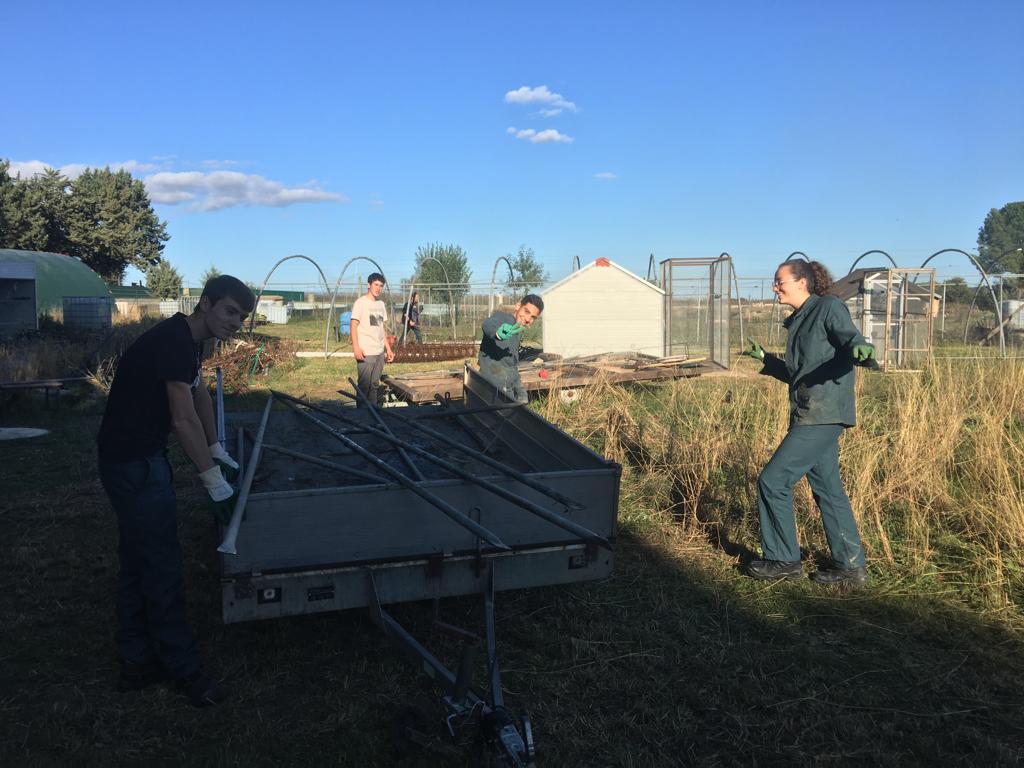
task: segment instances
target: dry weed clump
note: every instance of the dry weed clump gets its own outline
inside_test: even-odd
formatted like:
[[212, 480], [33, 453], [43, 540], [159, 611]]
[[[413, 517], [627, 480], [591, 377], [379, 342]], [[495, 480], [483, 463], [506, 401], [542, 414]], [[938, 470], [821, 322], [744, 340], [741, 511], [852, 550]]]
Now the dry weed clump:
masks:
[[[844, 433], [839, 452], [844, 478], [871, 559], [886, 561], [915, 575], [932, 575], [958, 585], [972, 598], [990, 607], [1004, 607], [1024, 595], [1024, 363], [1017, 361], [941, 361], [918, 373], [859, 374], [857, 427]], [[549, 397], [545, 415], [625, 467], [624, 490], [644, 508], [660, 513], [663, 524], [680, 525], [713, 541], [739, 541], [754, 549], [758, 540], [755, 479], [788, 428], [786, 388], [767, 379], [684, 379], [662, 386], [629, 388], [597, 383], [569, 407]], [[818, 514], [806, 482], [800, 482], [795, 497], [802, 546], [810, 552], [827, 553]]]
[[225, 393], [243, 393], [248, 391], [253, 378], [266, 375], [273, 367], [289, 363], [294, 360], [295, 352], [298, 348], [298, 342], [262, 336], [254, 336], [246, 339], [234, 339], [217, 344], [214, 353], [204, 360], [204, 372], [211, 383], [216, 379], [216, 368], [221, 367]]

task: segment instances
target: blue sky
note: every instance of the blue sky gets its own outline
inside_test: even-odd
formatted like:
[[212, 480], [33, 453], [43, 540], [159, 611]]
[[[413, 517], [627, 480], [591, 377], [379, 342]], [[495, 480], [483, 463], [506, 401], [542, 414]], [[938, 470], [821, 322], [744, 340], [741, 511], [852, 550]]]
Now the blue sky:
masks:
[[[298, 252], [318, 260], [332, 282], [351, 256], [375, 257], [392, 280], [411, 274], [416, 246], [431, 242], [458, 243], [468, 252], [475, 280], [488, 281], [494, 260], [524, 244], [536, 250], [554, 279], [567, 274], [574, 253], [585, 261], [603, 255], [643, 275], [651, 252], [658, 258], [733, 254], [740, 276], [765, 275], [792, 250], [802, 250], [842, 274], [857, 255], [874, 247], [890, 251], [901, 266], [915, 266], [940, 247], [973, 248], [986, 211], [1024, 197], [1024, 2], [917, 2], [551, 3], [432, 2], [324, 3], [5, 3], [0, 11], [8, 73], [0, 132], [0, 153], [28, 174], [39, 162], [73, 172], [82, 165], [127, 167], [146, 183], [171, 236], [163, 255], [193, 283], [210, 266], [258, 281], [278, 258]], [[280, 279], [312, 283], [316, 272], [303, 262], [290, 262]]]

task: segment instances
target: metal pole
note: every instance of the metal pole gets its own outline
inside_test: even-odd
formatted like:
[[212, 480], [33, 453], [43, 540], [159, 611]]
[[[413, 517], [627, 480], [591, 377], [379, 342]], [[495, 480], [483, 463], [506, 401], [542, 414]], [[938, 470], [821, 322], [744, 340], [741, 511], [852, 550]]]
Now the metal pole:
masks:
[[[357, 401], [362, 400], [368, 407], [369, 412], [380, 428], [393, 437], [394, 435], [390, 428], [385, 422], [379, 411], [378, 407], [367, 398], [358, 388], [358, 387], [351, 377], [348, 377], [348, 381], [355, 391], [357, 396]], [[416, 480], [421, 481], [425, 479], [425, 477], [418, 467], [412, 460], [401, 444], [397, 442], [395, 444], [397, 452], [414, 476]]]
[[946, 309], [946, 284], [944, 281], [943, 286], [941, 302], [940, 329], [940, 340], [944, 340], [944, 329]]
[[[288, 407], [301, 417], [311, 422], [346, 445], [376, 467], [392, 477], [399, 483], [437, 508], [458, 524], [497, 548], [506, 551], [511, 550], [495, 534], [477, 523], [444, 500], [423, 488], [409, 478], [380, 459], [365, 448], [314, 416], [299, 409], [299, 405], [306, 405], [302, 400], [280, 393], [276, 393]], [[387, 433], [370, 429], [371, 433], [387, 438]]]
[[[557, 513], [542, 507], [531, 501], [488, 480], [479, 477], [417, 446], [410, 445], [406, 448], [418, 455], [454, 474], [489, 491], [494, 494], [509, 501], [590, 543], [599, 545], [607, 549], [612, 550], [610, 542], [605, 538]], [[396, 444], [401, 443], [401, 439], [383, 431], [367, 428], [377, 437]], [[337, 418], [343, 421], [349, 421], [346, 417], [338, 415]], [[300, 402], [303, 402], [289, 396], [283, 396]]]
[[224, 407], [222, 368], [218, 366], [216, 369], [216, 399], [217, 421], [217, 433], [218, 441], [223, 449], [226, 444], [226, 433]]
[[372, 481], [381, 484], [386, 484], [385, 479], [359, 469], [323, 459], [276, 445], [264, 444], [264, 449], [310, 463]]
[[[389, 411], [388, 416], [396, 419], [409, 426], [418, 430], [447, 445], [470, 455], [476, 460], [519, 481], [523, 484], [548, 496], [571, 508], [579, 510], [585, 507], [561, 493], [519, 471], [505, 465], [473, 448], [429, 427], [418, 423], [416, 419], [411, 419], [401, 414]], [[338, 391], [349, 397], [354, 396], [344, 391]]]
[[250, 492], [255, 474], [260, 458], [265, 431], [274, 397], [272, 392], [267, 400], [254, 444], [252, 453], [226, 533], [218, 551], [227, 554], [237, 555], [236, 544], [239, 530], [244, 512], [244, 508]]

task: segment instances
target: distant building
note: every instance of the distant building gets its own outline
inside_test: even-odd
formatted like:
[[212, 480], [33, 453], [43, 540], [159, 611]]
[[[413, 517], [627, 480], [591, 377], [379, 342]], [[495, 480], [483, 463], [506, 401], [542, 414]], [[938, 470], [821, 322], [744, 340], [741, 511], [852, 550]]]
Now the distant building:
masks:
[[[19, 271], [27, 275], [29, 265], [34, 272], [35, 317], [46, 315], [62, 318], [66, 326], [93, 329], [110, 325], [112, 298], [109, 288], [99, 275], [77, 258], [54, 253], [9, 249], [0, 249], [0, 264], [8, 274]], [[7, 282], [8, 296], [18, 301], [24, 300], [16, 297], [14, 283]], [[18, 313], [26, 312], [23, 306], [19, 305]], [[11, 309], [16, 305], [8, 303], [5, 309]]]
[[927, 270], [917, 283], [901, 271], [880, 267], [855, 270], [834, 282], [829, 292], [844, 302], [849, 310], [854, 323], [868, 341], [876, 347], [878, 359], [892, 365], [915, 363], [931, 350], [931, 322], [940, 312], [941, 296], [930, 291], [934, 278], [934, 270]]

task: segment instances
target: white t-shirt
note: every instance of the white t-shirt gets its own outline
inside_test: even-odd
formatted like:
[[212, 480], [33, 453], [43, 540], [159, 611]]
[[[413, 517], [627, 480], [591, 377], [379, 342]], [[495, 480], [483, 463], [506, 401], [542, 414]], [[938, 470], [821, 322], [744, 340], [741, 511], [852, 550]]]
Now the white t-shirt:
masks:
[[362, 295], [353, 303], [351, 320], [359, 321], [356, 329], [359, 344], [364, 354], [368, 356], [383, 354], [385, 350], [384, 342], [385, 326], [387, 319], [386, 307], [383, 301], [370, 299], [367, 295]]

